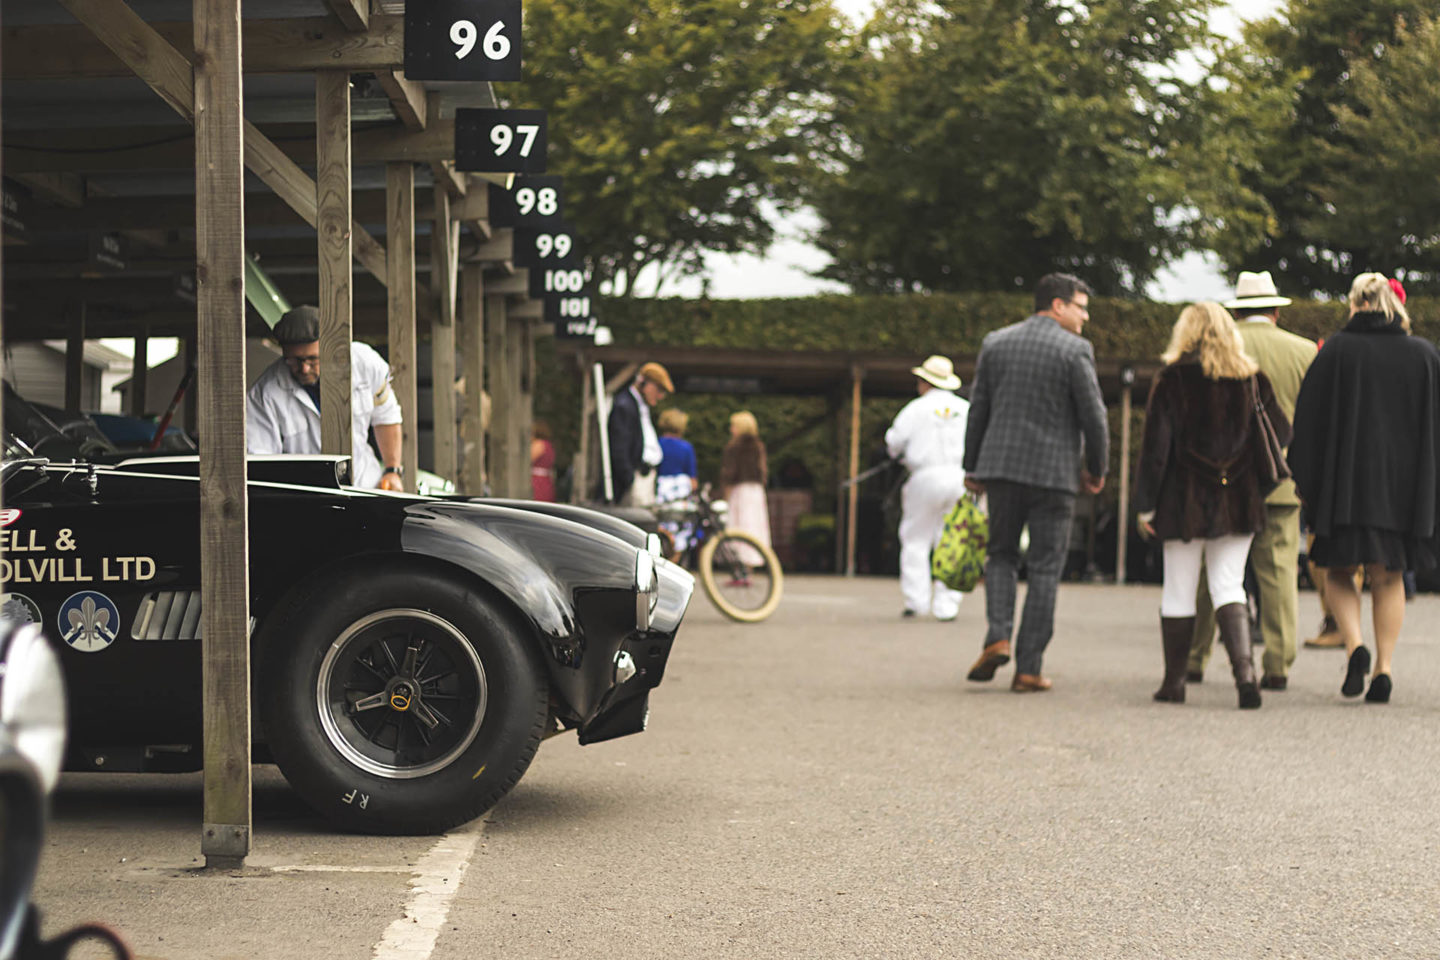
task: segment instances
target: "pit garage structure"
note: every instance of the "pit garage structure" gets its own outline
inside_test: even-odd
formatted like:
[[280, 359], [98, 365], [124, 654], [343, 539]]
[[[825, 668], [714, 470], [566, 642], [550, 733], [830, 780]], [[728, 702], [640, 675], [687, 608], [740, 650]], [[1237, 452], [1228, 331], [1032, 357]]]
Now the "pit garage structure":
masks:
[[[841, 493], [836, 505], [836, 570], [855, 576], [858, 485], [845, 482], [859, 475], [863, 399], [867, 397], [914, 398], [916, 377], [910, 372], [924, 357], [847, 352], [749, 350], [706, 347], [600, 345], [559, 339], [556, 353], [571, 358], [582, 384], [581, 437], [576, 459], [572, 499], [581, 500], [597, 482], [598, 452], [594, 436], [596, 419], [593, 377], [598, 364], [608, 395], [627, 384], [645, 361], [658, 361], [666, 367], [680, 394], [754, 394], [825, 397], [826, 413], [798, 429], [795, 435], [829, 424], [835, 435], [836, 461], [831, 481]], [[1107, 408], [1119, 405], [1121, 433], [1111, 441], [1119, 444], [1121, 465], [1131, 463], [1131, 415], [1134, 393], [1147, 390], [1161, 366], [1153, 362], [1139, 364], [1108, 358], [1096, 358], [1097, 374]], [[1129, 508], [1129, 470], [1123, 469], [1110, 480], [1119, 486], [1117, 582], [1125, 581], [1127, 523]], [[974, 354], [951, 357], [964, 383], [960, 393], [967, 398], [978, 358]]]
[[[203, 641], [206, 732], [202, 848], [208, 865], [235, 866], [249, 853], [251, 839], [249, 615], [245, 467], [245, 339], [269, 333], [253, 295], [258, 266], [291, 303], [317, 303], [321, 316], [323, 452], [350, 454], [350, 340], [385, 344], [405, 418], [404, 461], [407, 486], [417, 474], [419, 428], [428, 423], [435, 434], [429, 468], [475, 493], [486, 480], [499, 496], [528, 492], [527, 438], [538, 303], [527, 298], [525, 273], [512, 268], [512, 231], [490, 228], [489, 183], [509, 184], [510, 174], [464, 174], [455, 170], [455, 108], [495, 106], [489, 83], [417, 83], [403, 76], [403, 0], [244, 0], [193, 0], [1, 0], [5, 201], [4, 340], [63, 339], [78, 377], [84, 341], [104, 336], [135, 339], [131, 413], [145, 414], [148, 340], [179, 336], [196, 369], [191, 423], [200, 437]], [[427, 338], [434, 385], [422, 407], [418, 356]], [[487, 450], [481, 417], [483, 381], [495, 400]], [[461, 435], [473, 440], [461, 472]], [[465, 396], [449, 388], [464, 376]]]

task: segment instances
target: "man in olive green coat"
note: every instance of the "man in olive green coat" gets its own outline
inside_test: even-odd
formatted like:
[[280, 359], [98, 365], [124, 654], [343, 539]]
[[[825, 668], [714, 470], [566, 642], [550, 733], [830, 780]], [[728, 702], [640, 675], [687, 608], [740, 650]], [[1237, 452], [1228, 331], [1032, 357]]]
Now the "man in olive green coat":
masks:
[[[1249, 560], [1258, 583], [1262, 634], [1264, 643], [1262, 689], [1286, 690], [1288, 670], [1297, 653], [1299, 520], [1299, 500], [1292, 480], [1285, 480], [1266, 498], [1266, 525], [1253, 539]], [[1269, 380], [1286, 417], [1292, 418], [1301, 383], [1317, 351], [1316, 343], [1278, 328], [1278, 308], [1292, 301], [1279, 295], [1268, 271], [1259, 273], [1241, 272], [1237, 283], [1236, 298], [1224, 304], [1235, 316], [1246, 350]], [[1215, 633], [1212, 605], [1202, 577], [1196, 624], [1187, 672], [1197, 681], [1209, 659]]]

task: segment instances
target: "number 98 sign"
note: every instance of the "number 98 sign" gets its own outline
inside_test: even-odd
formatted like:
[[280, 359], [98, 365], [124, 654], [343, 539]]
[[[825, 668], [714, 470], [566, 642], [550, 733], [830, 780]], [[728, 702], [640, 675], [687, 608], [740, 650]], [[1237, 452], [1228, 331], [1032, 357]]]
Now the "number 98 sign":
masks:
[[521, 79], [521, 0], [411, 0], [405, 7], [404, 65], [406, 78], [417, 81], [517, 81]]

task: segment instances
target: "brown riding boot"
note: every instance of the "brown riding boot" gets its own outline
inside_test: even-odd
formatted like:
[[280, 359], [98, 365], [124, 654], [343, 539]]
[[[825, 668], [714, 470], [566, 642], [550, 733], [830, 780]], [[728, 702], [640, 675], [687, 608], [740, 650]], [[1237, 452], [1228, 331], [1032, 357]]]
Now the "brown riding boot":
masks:
[[1261, 697], [1256, 680], [1251, 649], [1251, 635], [1249, 611], [1245, 603], [1231, 603], [1218, 607], [1215, 612], [1221, 639], [1230, 657], [1241, 709], [1255, 709], [1261, 707]]
[[1159, 702], [1184, 703], [1187, 664], [1196, 617], [1167, 617], [1161, 616], [1162, 644], [1165, 666], [1164, 678], [1161, 686], [1152, 697]]

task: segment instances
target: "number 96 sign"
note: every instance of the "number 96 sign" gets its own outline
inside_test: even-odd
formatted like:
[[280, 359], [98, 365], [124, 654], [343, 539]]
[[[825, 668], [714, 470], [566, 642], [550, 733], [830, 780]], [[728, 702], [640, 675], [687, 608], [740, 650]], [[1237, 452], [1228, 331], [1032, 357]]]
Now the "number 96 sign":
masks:
[[406, 78], [417, 81], [513, 81], [521, 79], [521, 0], [410, 0], [405, 9], [404, 65]]

